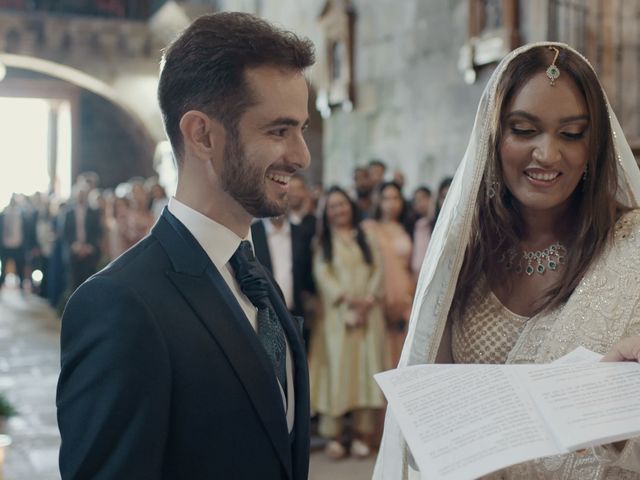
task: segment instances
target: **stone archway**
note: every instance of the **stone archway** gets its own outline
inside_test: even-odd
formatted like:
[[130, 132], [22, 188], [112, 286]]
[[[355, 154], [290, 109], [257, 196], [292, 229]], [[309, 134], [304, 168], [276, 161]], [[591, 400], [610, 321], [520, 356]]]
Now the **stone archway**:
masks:
[[116, 90], [104, 82], [74, 68], [39, 58], [10, 54], [0, 54], [0, 61], [6, 66], [7, 72], [6, 78], [0, 82], [0, 96], [33, 97], [65, 101], [71, 104], [72, 129], [74, 133], [72, 137], [72, 177], [85, 170], [97, 171], [104, 180], [103, 186], [111, 187], [129, 177], [138, 175], [147, 176], [153, 174], [153, 156], [157, 142], [137, 112], [124, 102]]

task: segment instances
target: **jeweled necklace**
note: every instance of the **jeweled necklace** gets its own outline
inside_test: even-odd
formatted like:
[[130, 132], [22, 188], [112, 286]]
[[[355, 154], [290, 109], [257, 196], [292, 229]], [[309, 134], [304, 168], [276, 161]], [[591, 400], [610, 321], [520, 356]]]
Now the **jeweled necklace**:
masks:
[[558, 269], [559, 265], [564, 264], [567, 251], [563, 244], [558, 241], [539, 251], [522, 251], [521, 255], [516, 248], [512, 247], [502, 254], [498, 260], [499, 263], [504, 263], [507, 271], [513, 271], [517, 274], [525, 273], [530, 277], [535, 271], [542, 276], [548, 269], [554, 271]]

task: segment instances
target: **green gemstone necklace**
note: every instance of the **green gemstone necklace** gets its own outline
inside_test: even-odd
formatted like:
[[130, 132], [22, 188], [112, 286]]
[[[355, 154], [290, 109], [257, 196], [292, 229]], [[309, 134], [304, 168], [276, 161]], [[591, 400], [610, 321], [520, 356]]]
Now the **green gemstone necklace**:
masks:
[[506, 271], [513, 271], [517, 274], [525, 273], [530, 277], [534, 272], [542, 275], [548, 270], [557, 270], [560, 264], [564, 264], [567, 251], [565, 246], [558, 241], [539, 251], [522, 251], [521, 255], [513, 246], [501, 255], [498, 261], [504, 263]]

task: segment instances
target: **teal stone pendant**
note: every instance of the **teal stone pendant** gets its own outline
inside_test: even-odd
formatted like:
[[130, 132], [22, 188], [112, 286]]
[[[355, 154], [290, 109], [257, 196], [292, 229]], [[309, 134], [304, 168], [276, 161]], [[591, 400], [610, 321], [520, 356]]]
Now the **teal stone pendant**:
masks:
[[547, 76], [550, 80], [550, 85], [553, 86], [555, 85], [555, 81], [559, 78], [560, 74], [560, 72], [557, 66], [555, 65], [551, 65], [547, 68], [546, 73]]

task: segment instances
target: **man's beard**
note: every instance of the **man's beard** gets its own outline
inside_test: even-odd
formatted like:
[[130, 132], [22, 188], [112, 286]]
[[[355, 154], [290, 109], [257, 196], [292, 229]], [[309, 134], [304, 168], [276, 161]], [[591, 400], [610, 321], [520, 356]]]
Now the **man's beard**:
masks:
[[231, 196], [251, 215], [256, 218], [271, 217], [276, 217], [284, 214], [287, 208], [286, 195], [281, 203], [270, 201], [266, 194], [266, 174], [257, 166], [252, 164], [246, 157], [244, 149], [240, 142], [239, 135], [231, 129], [227, 129], [227, 139], [223, 156], [223, 167], [221, 175], [222, 188]]

